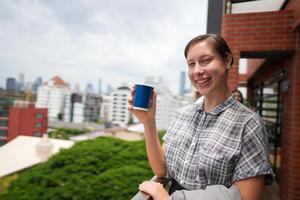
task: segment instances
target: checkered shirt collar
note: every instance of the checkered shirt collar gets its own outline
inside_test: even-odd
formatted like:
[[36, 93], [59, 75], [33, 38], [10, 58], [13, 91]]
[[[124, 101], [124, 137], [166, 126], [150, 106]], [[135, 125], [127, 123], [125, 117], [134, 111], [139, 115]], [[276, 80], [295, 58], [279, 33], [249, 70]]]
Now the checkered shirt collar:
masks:
[[[230, 97], [217, 106], [210, 112], [206, 113], [209, 114], [214, 115], [216, 116], [220, 114], [228, 108], [232, 106], [236, 103], [236, 101], [233, 96], [230, 96]], [[198, 108], [199, 110], [199, 112], [205, 112], [204, 107], [204, 101], [201, 103], [200, 103]]]

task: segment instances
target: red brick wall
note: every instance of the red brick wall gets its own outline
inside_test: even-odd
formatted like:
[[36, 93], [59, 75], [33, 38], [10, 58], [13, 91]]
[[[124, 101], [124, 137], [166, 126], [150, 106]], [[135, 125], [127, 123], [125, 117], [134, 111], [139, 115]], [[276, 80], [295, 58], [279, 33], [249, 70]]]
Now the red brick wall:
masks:
[[221, 34], [226, 40], [233, 51], [235, 61], [230, 73], [229, 78], [229, 88], [233, 89], [238, 86], [238, 61], [240, 57], [240, 53], [243, 51], [274, 51], [295, 50], [295, 33], [293, 32], [294, 16], [294, 11], [285, 10], [287, 11], [266, 12], [260, 13], [227, 14], [223, 16], [222, 25], [222, 29]]
[[[35, 132], [45, 133], [47, 130], [47, 109], [25, 108], [10, 108], [9, 112], [8, 125], [8, 130], [7, 141], [9, 141], [13, 139], [19, 135], [24, 135], [33, 136]], [[41, 113], [42, 113], [44, 117], [42, 118], [36, 118], [34, 114]], [[42, 127], [35, 127], [35, 123], [42, 123]]]
[[[238, 83], [238, 62], [241, 52], [276, 51], [287, 51], [292, 52], [292, 56], [286, 59], [282, 59], [280, 65], [287, 70], [286, 79], [290, 81], [290, 88], [287, 92], [282, 91], [283, 113], [282, 132], [282, 153], [281, 168], [279, 180], [280, 194], [280, 199], [287, 200], [293, 200], [300, 199], [300, 77], [300, 35], [299, 30], [300, 8], [300, 4], [299, 0], [290, 0], [286, 6], [286, 10], [282, 11], [258, 13], [236, 14], [223, 15], [222, 30], [222, 36], [227, 40], [233, 51], [235, 59], [234, 65], [229, 77], [229, 88], [237, 87]], [[271, 69], [264, 72], [256, 78], [254, 82], [257, 83], [269, 75], [275, 69]], [[273, 68], [278, 65], [272, 65]], [[298, 25], [298, 29], [294, 28]]]
[[[282, 140], [282, 151], [286, 152], [282, 158], [282, 172], [280, 176], [280, 193], [281, 199], [285, 199], [292, 200], [300, 199], [300, 134], [300, 71], [300, 51], [298, 48], [294, 55], [290, 61], [290, 65], [292, 66], [288, 72], [288, 78], [290, 81], [290, 87], [289, 92], [285, 93], [283, 101], [284, 103], [283, 117]], [[299, 38], [300, 36], [299, 29], [297, 33], [298, 34], [296, 43], [299, 48], [300, 42]]]
[[300, 20], [300, 1], [298, 0], [289, 0], [287, 5], [285, 9], [286, 10], [295, 10], [295, 21], [294, 26], [299, 26]]

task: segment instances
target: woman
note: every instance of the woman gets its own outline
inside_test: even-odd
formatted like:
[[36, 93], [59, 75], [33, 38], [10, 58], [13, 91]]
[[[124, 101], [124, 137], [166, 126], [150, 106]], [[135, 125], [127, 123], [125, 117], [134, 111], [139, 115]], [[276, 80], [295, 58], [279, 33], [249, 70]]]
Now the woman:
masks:
[[[181, 108], [163, 139], [165, 143], [161, 147], [158, 137], [155, 123], [156, 93], [153, 93], [152, 104], [148, 112], [134, 110], [132, 104], [134, 93], [134, 88], [132, 88], [129, 103], [129, 109], [141, 122], [144, 126], [148, 160], [155, 175], [160, 177], [164, 176], [172, 179], [171, 193], [176, 190], [205, 190], [208, 185], [222, 185], [228, 188], [234, 185], [239, 191], [243, 200], [256, 200], [261, 199], [264, 187], [264, 183], [272, 180], [273, 173], [268, 160], [268, 144], [266, 131], [261, 118], [255, 113], [236, 101], [230, 94], [228, 86], [228, 74], [233, 61], [232, 53], [224, 39], [217, 35], [209, 34], [197, 36], [187, 44], [184, 52], [188, 67], [188, 75], [191, 82], [198, 92], [204, 96], [204, 101], [199, 104], [195, 104]], [[169, 195], [160, 184], [148, 181], [140, 184], [140, 190], [148, 193], [155, 199], [168, 199]]]
[[241, 103], [243, 103], [244, 99], [243, 101], [243, 96], [241, 92], [242, 91], [240, 91], [236, 89], [236, 90], [233, 91], [232, 94], [235, 99]]

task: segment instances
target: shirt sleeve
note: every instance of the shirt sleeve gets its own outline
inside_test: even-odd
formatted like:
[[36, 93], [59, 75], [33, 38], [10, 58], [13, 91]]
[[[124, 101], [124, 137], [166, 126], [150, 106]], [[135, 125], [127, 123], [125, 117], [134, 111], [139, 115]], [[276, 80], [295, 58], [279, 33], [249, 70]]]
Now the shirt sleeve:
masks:
[[234, 170], [233, 178], [233, 182], [239, 180], [241, 180], [261, 175], [265, 175], [265, 184], [271, 184], [273, 180], [274, 174], [268, 158], [269, 158], [269, 147], [267, 135], [263, 120], [259, 115], [255, 114], [246, 124], [243, 131], [242, 141], [241, 154], [237, 162], [237, 164]]

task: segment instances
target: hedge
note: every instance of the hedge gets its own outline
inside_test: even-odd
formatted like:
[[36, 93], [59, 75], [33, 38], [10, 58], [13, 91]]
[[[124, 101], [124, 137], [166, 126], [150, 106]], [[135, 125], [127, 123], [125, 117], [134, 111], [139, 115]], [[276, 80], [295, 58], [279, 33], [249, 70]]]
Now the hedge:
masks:
[[[14, 181], [10, 185], [4, 192], [0, 193], [0, 200], [51, 200], [81, 200], [98, 199], [108, 200], [112, 199], [117, 200], [127, 200], [134, 196], [137, 191], [139, 184], [144, 180], [150, 179], [153, 175], [148, 163], [145, 147], [145, 141], [132, 142], [124, 141], [119, 139], [103, 137], [91, 141], [87, 141], [76, 143], [72, 148], [64, 150], [54, 156], [46, 162], [38, 165], [27, 170], [23, 173]], [[161, 137], [164, 132], [160, 132]]]

